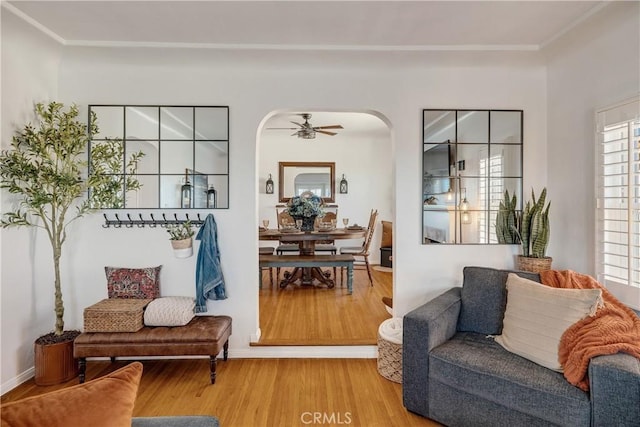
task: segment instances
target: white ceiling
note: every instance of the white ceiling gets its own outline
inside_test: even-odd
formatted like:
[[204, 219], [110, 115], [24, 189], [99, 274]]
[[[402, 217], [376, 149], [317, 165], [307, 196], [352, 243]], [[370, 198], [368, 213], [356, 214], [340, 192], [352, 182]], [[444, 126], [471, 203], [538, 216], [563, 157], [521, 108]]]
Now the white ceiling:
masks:
[[[297, 61], [307, 56], [320, 65], [331, 56], [332, 65], [377, 58], [376, 66], [385, 66], [400, 60], [428, 60], [430, 55], [455, 55], [465, 51], [470, 61], [493, 61], [494, 55], [531, 55], [607, 5], [605, 1], [302, 1], [54, 1], [1, 0], [4, 7], [66, 46], [157, 47], [180, 47], [216, 49], [219, 54], [232, 55], [244, 53], [254, 60], [263, 57], [276, 64], [285, 55], [296, 55]], [[312, 113], [311, 124], [315, 126], [342, 124], [345, 130], [337, 130], [342, 137], [389, 134], [387, 126], [377, 117], [362, 113], [304, 111]], [[268, 127], [292, 127], [291, 121], [303, 121], [297, 114], [303, 111], [284, 111], [271, 116], [263, 125], [263, 133], [287, 136], [294, 132], [286, 130], [264, 130]], [[195, 56], [203, 57], [196, 51], [190, 50]], [[333, 138], [319, 134], [317, 138]], [[156, 54], [165, 55], [160, 48]]]
[[296, 1], [4, 1], [4, 6], [66, 45], [135, 46], [166, 46], [179, 45], [231, 49], [289, 49], [402, 51], [443, 50], [537, 50], [607, 4], [602, 1]]

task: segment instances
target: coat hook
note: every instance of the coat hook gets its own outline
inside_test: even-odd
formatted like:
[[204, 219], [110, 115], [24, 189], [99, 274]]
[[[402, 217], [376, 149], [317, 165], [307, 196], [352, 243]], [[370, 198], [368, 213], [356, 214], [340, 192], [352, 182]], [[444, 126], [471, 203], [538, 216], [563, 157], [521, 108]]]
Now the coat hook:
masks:
[[133, 226], [133, 222], [129, 213], [127, 213], [128, 222], [124, 225], [128, 228], [132, 228]]
[[149, 225], [151, 228], [156, 228], [158, 224], [153, 215], [153, 213], [150, 214], [151, 222], [150, 221]]
[[115, 218], [116, 218], [117, 224], [114, 224], [114, 227], [119, 228], [121, 228], [122, 224], [122, 223], [118, 215], [119, 214], [114, 214]]
[[105, 220], [105, 224], [102, 225], [103, 228], [110, 228], [110, 224], [107, 216], [104, 212], [103, 215]]

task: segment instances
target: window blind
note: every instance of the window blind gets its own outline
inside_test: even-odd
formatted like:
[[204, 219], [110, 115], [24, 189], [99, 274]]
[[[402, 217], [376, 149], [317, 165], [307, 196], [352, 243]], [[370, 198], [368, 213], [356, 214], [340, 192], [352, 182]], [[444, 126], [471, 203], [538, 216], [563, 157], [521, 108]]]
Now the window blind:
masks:
[[598, 280], [606, 286], [622, 301], [636, 308], [640, 308], [640, 101], [636, 98], [613, 107], [601, 110], [596, 113], [598, 149], [597, 156], [597, 201], [596, 230], [597, 236], [596, 265]]

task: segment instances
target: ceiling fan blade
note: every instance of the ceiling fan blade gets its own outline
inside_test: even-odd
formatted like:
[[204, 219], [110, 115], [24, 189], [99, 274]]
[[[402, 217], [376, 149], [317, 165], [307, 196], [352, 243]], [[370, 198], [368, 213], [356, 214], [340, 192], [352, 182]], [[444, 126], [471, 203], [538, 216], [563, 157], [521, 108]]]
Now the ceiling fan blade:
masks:
[[344, 129], [342, 125], [330, 125], [326, 126], [319, 126], [313, 128], [315, 129]]
[[335, 132], [326, 131], [322, 130], [315, 129], [316, 132], [332, 136], [337, 135], [337, 133]]
[[282, 127], [284, 128], [274, 127], [270, 127], [265, 129], [274, 130], [297, 130], [297, 128], [286, 128]]
[[299, 133], [297, 131], [292, 134], [289, 136], [295, 136]]
[[291, 123], [296, 124], [296, 125], [301, 127], [302, 129], [304, 126], [305, 125], [292, 121], [290, 121]]

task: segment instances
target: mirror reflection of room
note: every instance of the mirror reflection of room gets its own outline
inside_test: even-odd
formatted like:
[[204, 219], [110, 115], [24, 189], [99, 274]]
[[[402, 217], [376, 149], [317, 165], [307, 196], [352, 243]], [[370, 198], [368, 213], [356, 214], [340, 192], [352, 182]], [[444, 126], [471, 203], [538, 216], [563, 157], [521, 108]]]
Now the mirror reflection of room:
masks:
[[453, 244], [460, 243], [493, 244], [498, 243], [495, 233], [495, 220], [505, 189], [522, 201], [522, 138], [523, 112], [519, 110], [438, 110], [423, 111], [423, 217], [422, 230], [423, 244]]
[[[134, 152], [144, 153], [134, 170], [127, 168], [124, 162], [115, 162], [111, 174], [123, 184], [119, 194], [120, 203], [105, 204], [102, 208], [175, 208], [198, 209], [228, 208], [229, 199], [228, 195], [229, 165], [228, 107], [206, 106], [157, 106], [89, 105], [89, 111], [97, 116], [100, 131], [92, 137], [92, 148], [108, 144], [115, 149], [121, 150], [126, 159]], [[133, 177], [140, 186], [133, 189], [126, 186], [127, 177]]]

